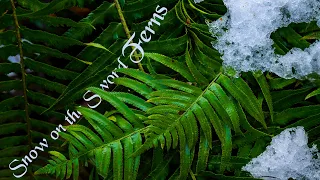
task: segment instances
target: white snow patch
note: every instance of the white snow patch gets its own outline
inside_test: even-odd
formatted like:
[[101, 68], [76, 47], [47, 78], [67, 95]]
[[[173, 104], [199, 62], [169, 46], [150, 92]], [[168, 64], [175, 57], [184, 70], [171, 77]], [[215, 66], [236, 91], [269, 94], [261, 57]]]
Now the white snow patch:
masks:
[[11, 72], [6, 75], [9, 77], [14, 77], [18, 75], [14, 72]]
[[320, 42], [318, 41], [303, 51], [297, 48], [292, 49], [289, 53], [283, 56], [275, 54], [272, 46], [274, 42], [270, 37], [271, 33], [281, 27], [285, 27], [292, 23], [310, 22], [316, 20], [320, 26], [320, 0], [228, 0], [223, 0], [228, 10], [227, 14], [218, 20], [208, 24], [213, 35], [217, 37], [217, 41], [213, 45], [222, 55], [224, 67], [231, 67], [239, 73], [242, 72], [255, 71], [259, 70], [272, 72], [284, 78], [302, 78], [312, 73], [316, 73], [320, 75], [320, 51], [319, 53]]
[[312, 148], [307, 147], [308, 138], [303, 127], [297, 127], [295, 128], [290, 128], [285, 130], [278, 135], [273, 138], [271, 143], [266, 149], [266, 151], [261, 154], [256, 158], [252, 159], [253, 160], [241, 169], [249, 172], [256, 178], [271, 179], [277, 179], [286, 180], [290, 178], [301, 179], [320, 180], [320, 154], [314, 144]]
[[195, 3], [199, 3], [205, 0], [194, 0]]
[[18, 54], [14, 56], [9, 56], [8, 59], [11, 63], [20, 63], [20, 54]]

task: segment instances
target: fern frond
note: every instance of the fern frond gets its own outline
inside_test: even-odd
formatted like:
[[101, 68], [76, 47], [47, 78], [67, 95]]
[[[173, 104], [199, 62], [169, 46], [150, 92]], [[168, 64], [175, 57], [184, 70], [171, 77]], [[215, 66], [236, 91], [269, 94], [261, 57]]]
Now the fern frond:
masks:
[[[112, 3], [107, 2], [103, 2], [100, 6], [93, 11], [85, 18], [81, 20], [80, 19], [80, 23], [85, 23], [95, 27], [96, 26], [103, 24], [105, 19], [108, 17], [113, 17], [115, 13], [116, 15], [116, 10], [114, 4]], [[93, 28], [91, 27], [71, 27], [64, 35], [66, 36], [74, 39], [81, 40], [86, 36], [92, 33], [93, 32]]]
[[[149, 148], [158, 146], [154, 141], [158, 141], [163, 149], [166, 145], [168, 150], [176, 147], [180, 143], [181, 162], [187, 163], [184, 167], [180, 167], [181, 177], [185, 177], [188, 173], [188, 169], [193, 157], [193, 153], [195, 146], [198, 141], [198, 131], [203, 132], [203, 141], [207, 143], [204, 153], [208, 153], [212, 146], [212, 134], [211, 127], [212, 125], [222, 143], [223, 153], [221, 172], [225, 170], [231, 151], [231, 131], [226, 129], [231, 128], [238, 133], [241, 133], [239, 115], [239, 111], [233, 101], [230, 101], [228, 96], [219, 84], [213, 81], [210, 84], [204, 91], [188, 84], [173, 80], [155, 80], [153, 82], [168, 87], [161, 90], [156, 90], [151, 93], [146, 93], [149, 95], [148, 102], [152, 103], [156, 106], [148, 108], [147, 113], [150, 114], [144, 123], [149, 124], [148, 131], [144, 133], [147, 138], [145, 143], [139, 150], [135, 152], [135, 155], [140, 154]], [[204, 169], [206, 162], [206, 158], [199, 160], [200, 165], [199, 169]], [[250, 101], [257, 102], [256, 98], [251, 92]], [[145, 80], [149, 85], [154, 87], [154, 84], [150, 84], [150, 76], [148, 79], [144, 78], [141, 81]], [[222, 118], [229, 121], [226, 122], [221, 120], [215, 112], [216, 110]], [[134, 73], [133, 69], [120, 70], [126, 74], [126, 71]], [[247, 91], [248, 87], [241, 83], [241, 88]], [[95, 90], [96, 93], [103, 94], [102, 90], [99, 91]], [[221, 78], [230, 79], [221, 75], [217, 81]], [[169, 107], [173, 110], [170, 111], [163, 109]], [[140, 89], [132, 89], [139, 93]], [[232, 97], [236, 100], [239, 95], [235, 94], [236, 97]], [[249, 124], [250, 130], [255, 130]], [[237, 99], [241, 103], [242, 99]], [[199, 131], [197, 123], [201, 129]], [[177, 88], [175, 90], [170, 88]], [[201, 149], [204, 150], [203, 145]], [[262, 112], [261, 108], [259, 111]], [[249, 109], [248, 111], [253, 111]]]
[[[84, 3], [84, 1], [80, 0], [81, 1], [75, 0], [53, 0], [53, 1], [47, 4], [40, 9], [36, 11], [31, 13], [21, 14], [19, 16], [31, 17], [46, 16], [44, 15], [52, 14], [76, 5], [83, 5]], [[31, 7], [32, 8], [35, 6]]]
[[[197, 179], [253, 179], [247, 174], [241, 171], [241, 167], [263, 151], [273, 137], [285, 128], [303, 125], [308, 132], [310, 143], [319, 144], [319, 101], [317, 81], [311, 82], [296, 80], [285, 80], [273, 74], [243, 73], [239, 78], [229, 77], [223, 72], [221, 54], [211, 47], [216, 38], [212, 37], [206, 23], [221, 17], [227, 10], [222, 1], [208, 0], [201, 3], [195, 3], [191, 0], [119, 0], [113, 1], [54, 0], [46, 4], [37, 0], [19, 0], [15, 3], [9, 0], [2, 0], [0, 10], [0, 128], [4, 130], [0, 132], [0, 178], [9, 179], [13, 173], [7, 165], [14, 159], [22, 160], [37, 144], [40, 139], [47, 138], [51, 157], [39, 152], [37, 160], [29, 164], [25, 179], [34, 178], [32, 170], [37, 175], [51, 174], [53, 179], [83, 178], [96, 179]], [[305, 48], [318, 37], [316, 21], [308, 24], [292, 24], [271, 34], [276, 52], [283, 55], [294, 47]], [[56, 128], [58, 124], [65, 125], [66, 110], [78, 105], [84, 106], [89, 102], [81, 100], [84, 90], [97, 94], [103, 101], [95, 110], [83, 107], [75, 108], [84, 116], [75, 123], [64, 127], [68, 131], [59, 133], [61, 139], [52, 140], [49, 133]], [[138, 42], [140, 33], [148, 27], [157, 33], [150, 33], [152, 41], [141, 43], [146, 55], [139, 65], [140, 72], [127, 56], [121, 56], [123, 46], [132, 33], [137, 32], [133, 42]], [[110, 73], [119, 75], [111, 86], [104, 81]], [[154, 13], [160, 14], [160, 7], [166, 7], [164, 19], [160, 21]], [[45, 160], [49, 162], [45, 167], [41, 167]], [[38, 179], [51, 179], [51, 177], [36, 177]], [[123, 64], [119, 67], [118, 56]]]
[[[131, 179], [137, 177], [138, 169], [140, 162], [140, 157], [131, 157], [131, 155], [142, 143], [142, 138], [139, 132], [141, 129], [131, 124], [131, 123], [120, 116], [111, 116], [116, 119], [113, 121], [101, 114], [91, 109], [80, 107], [78, 109], [91, 125], [95, 131], [81, 125], [73, 125], [66, 127], [69, 133], [61, 133], [61, 136], [67, 140], [73, 148], [73, 152], [70, 156], [69, 161], [66, 157], [59, 153], [58, 158], [60, 161], [53, 164], [51, 163], [44, 167], [39, 169], [35, 174], [55, 174], [61, 178], [68, 178], [72, 173], [74, 177], [78, 177], [79, 167], [72, 166], [75, 162], [79, 164], [81, 162], [86, 158], [97, 167], [97, 171], [102, 177], [107, 178], [109, 171], [109, 167], [112, 161], [113, 175], [114, 179]], [[117, 104], [113, 103], [119, 110], [121, 113], [121, 109]], [[117, 98], [112, 98], [114, 99], [109, 101], [115, 102]], [[66, 169], [66, 171], [61, 171], [61, 169]], [[57, 158], [53, 158], [54, 161]]]

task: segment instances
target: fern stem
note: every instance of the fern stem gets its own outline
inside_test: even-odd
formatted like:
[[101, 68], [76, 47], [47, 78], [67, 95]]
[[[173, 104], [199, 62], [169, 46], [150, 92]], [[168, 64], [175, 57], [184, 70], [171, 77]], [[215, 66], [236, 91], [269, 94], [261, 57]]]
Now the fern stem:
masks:
[[25, 68], [23, 52], [22, 47], [22, 43], [19, 24], [18, 19], [16, 13], [16, 9], [13, 0], [10, 0], [11, 2], [13, 12], [13, 16], [15, 24], [16, 34], [20, 56], [20, 64], [22, 77], [23, 89], [23, 93], [25, 104], [25, 112], [27, 127], [27, 132], [29, 148], [32, 149], [31, 133], [31, 125], [29, 115], [29, 109], [27, 95], [26, 75]]
[[[126, 21], [122, 12], [122, 10], [118, 0], [114, 0], [115, 5], [117, 10], [122, 24], [127, 37], [129, 39], [131, 38], [130, 31], [127, 25]], [[143, 67], [141, 63], [138, 63], [138, 65], [139, 69], [143, 72], [145, 72]], [[136, 61], [139, 61], [139, 56], [138, 58], [137, 53], [135, 50], [134, 54]], [[132, 50], [134, 50], [134, 47], [132, 47]]]

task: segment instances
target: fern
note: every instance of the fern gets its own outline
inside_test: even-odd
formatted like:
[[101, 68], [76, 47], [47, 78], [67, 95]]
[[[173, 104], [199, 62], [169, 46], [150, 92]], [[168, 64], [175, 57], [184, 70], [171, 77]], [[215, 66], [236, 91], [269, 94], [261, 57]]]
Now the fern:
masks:
[[[60, 111], [49, 111], [42, 114], [56, 99], [63, 91], [68, 83], [79, 75], [76, 71], [64, 67], [68, 62], [76, 61], [80, 64], [91, 64], [79, 58], [64, 52], [67, 48], [74, 47], [85, 47], [85, 43], [73, 38], [52, 33], [50, 29], [46, 27], [35, 30], [23, 25], [26, 20], [36, 23], [43, 23], [47, 25], [55, 27], [61, 25], [77, 28], [78, 32], [92, 31], [94, 28], [92, 24], [85, 22], [76, 22], [71, 19], [49, 16], [49, 15], [76, 5], [83, 5], [84, 1], [55, 1], [45, 4], [36, 0], [31, 2], [23, 1], [18, 1], [18, 5], [11, 1], [5, 1], [4, 5], [1, 9], [1, 29], [11, 29], [15, 26], [15, 31], [8, 30], [1, 33], [1, 46], [0, 50], [1, 58], [1, 89], [2, 91], [1, 129], [8, 129], [1, 134], [1, 141], [4, 146], [1, 146], [1, 168], [1, 177], [8, 177], [12, 176], [12, 172], [7, 165], [14, 159], [21, 161], [37, 144], [44, 136], [49, 142], [49, 150], [63, 150], [59, 147], [62, 143], [62, 140], [53, 141], [48, 135], [56, 126], [56, 122], [61, 123], [64, 121], [64, 114]], [[30, 169], [28, 174], [32, 177], [32, 172], [39, 168], [39, 164], [48, 159], [44, 152], [38, 157], [36, 162], [29, 163], [28, 168]], [[11, 63], [7, 60], [9, 56], [17, 56], [19, 60], [17, 64]], [[21, 10], [20, 6], [27, 9]], [[7, 76], [10, 72], [13, 76]]]
[[[23, 178], [28, 179], [129, 179], [254, 179], [247, 174], [241, 171], [241, 167], [262, 152], [274, 135], [289, 127], [304, 126], [309, 135], [310, 143], [319, 144], [319, 82], [316, 75], [314, 81], [285, 80], [269, 73], [244, 73], [238, 78], [230, 77], [232, 70], [222, 70], [220, 54], [212, 46], [211, 42], [216, 41], [212, 37], [205, 22], [219, 19], [226, 11], [222, 1], [209, 0], [196, 4], [191, 0], [148, 0], [108, 1], [56, 0], [46, 3], [35, 0], [30, 1], [22, 0], [13, 1], [1, 0], [0, 15], [0, 88], [1, 92], [0, 113], [0, 179], [12, 179], [12, 173], [23, 173], [9, 170], [7, 165], [15, 159], [20, 160], [44, 138], [48, 140], [49, 148], [43, 153], [28, 166], [28, 172]], [[142, 31], [152, 16], [157, 5], [168, 8], [168, 12], [161, 26], [153, 26], [155, 33], [152, 37], [152, 41], [143, 44], [145, 59], [136, 67], [127, 58], [120, 59], [131, 68], [114, 70], [117, 66], [117, 60], [126, 41], [134, 32], [138, 33]], [[316, 38], [319, 29], [314, 22], [308, 24], [294, 24], [278, 30], [271, 35], [274, 41], [275, 51], [280, 54], [286, 53], [293, 47], [305, 48]], [[54, 141], [50, 139], [50, 132], [59, 124], [65, 125], [65, 110], [76, 108], [84, 117], [75, 124], [63, 127], [68, 131], [59, 133], [61, 139]], [[86, 90], [98, 94], [104, 100], [96, 110], [84, 107], [85, 102], [80, 99]], [[113, 71], [122, 76], [113, 80], [115, 84], [106, 91], [96, 87]], [[77, 14], [72, 7], [83, 7], [89, 11], [87, 15]], [[10, 62], [14, 57], [18, 63]]]
[[[132, 105], [142, 111], [138, 115], [139, 121], [143, 121], [146, 127], [138, 130], [139, 134], [143, 133], [146, 139], [143, 145], [133, 151], [132, 157], [139, 157], [140, 154], [152, 147], [160, 147], [167, 150], [176, 149], [180, 146], [180, 160], [181, 164], [179, 177], [182, 179], [186, 178], [194, 158], [196, 147], [199, 148], [196, 172], [200, 172], [206, 169], [210, 149], [212, 149], [212, 129], [214, 129], [222, 145], [222, 153], [220, 171], [224, 172], [229, 163], [232, 147], [232, 139], [231, 130], [238, 134], [242, 134], [240, 127], [240, 119], [242, 110], [236, 109], [241, 106], [235, 104], [235, 99], [231, 100], [226, 91], [213, 80], [204, 90], [179, 81], [167, 79], [157, 80], [146, 74], [136, 70], [130, 69], [117, 70], [137, 80], [131, 80], [127, 78], [118, 78], [114, 81], [120, 85], [124, 85], [142, 95], [148, 100], [145, 101], [138, 97], [130, 94], [120, 94], [116, 93], [119, 97], [114, 96], [112, 92], [109, 93], [97, 88], [89, 88], [89, 90], [100, 95], [105, 100], [112, 104], [123, 117], [128, 120], [129, 124], [137, 124], [136, 119], [136, 115], [129, 110], [128, 105]], [[94, 144], [94, 138], [85, 138], [70, 132], [73, 138], [69, 137], [69, 141], [76, 139], [84, 144]], [[243, 124], [244, 128], [250, 132], [259, 133], [262, 137], [268, 135], [255, 129], [248, 123], [246, 119], [242, 119], [247, 122]], [[247, 99], [241, 98], [241, 94], [235, 94], [235, 98], [239, 99], [238, 103], [257, 102], [255, 95]], [[58, 171], [53, 171], [50, 164], [36, 173], [61, 173]], [[144, 89], [155, 88], [155, 90], [141, 92], [140, 86], [135, 85], [143, 83], [149, 86]], [[92, 114], [85, 116], [93, 127], [97, 131], [97, 127], [89, 120], [99, 115], [94, 115], [91, 109]], [[225, 79], [230, 79], [221, 74], [215, 81], [222, 81]], [[129, 177], [116, 174], [112, 176], [117, 179], [122, 178], [126, 179]], [[258, 113], [263, 110], [255, 110], [248, 108], [248, 112], [253, 113]], [[130, 171], [126, 167], [122, 167], [124, 172]], [[103, 174], [98, 168], [98, 172], [101, 176]], [[111, 127], [109, 124], [102, 127]], [[244, 82], [243, 86], [249, 87]], [[88, 159], [93, 158], [88, 154]], [[126, 102], [126, 106], [120, 101]], [[102, 146], [108, 146], [108, 142]], [[68, 168], [66, 162], [64, 168]], [[118, 172], [114, 168], [113, 173]], [[92, 163], [99, 167], [94, 161]], [[125, 146], [124, 141], [121, 146]], [[52, 169], [50, 172], [46, 168]], [[123, 135], [122, 137], [127, 138], [131, 136], [127, 137]], [[77, 148], [80, 153], [81, 149]], [[261, 118], [261, 114], [257, 117]], [[84, 126], [80, 129], [84, 130]], [[86, 140], [86, 142], [81, 141]], [[69, 143], [74, 144], [74, 142]]]
[[[66, 128], [70, 134], [61, 134], [69, 143], [69, 151], [70, 159], [68, 159], [61, 153], [54, 151], [49, 152], [54, 156], [50, 164], [34, 173], [37, 174], [41, 174], [45, 173], [52, 174], [56, 174], [56, 177], [64, 178], [64, 177], [68, 179], [73, 172], [73, 179], [78, 179], [79, 175], [79, 160], [85, 159], [85, 161], [90, 160], [96, 165], [98, 173], [104, 178], [108, 177], [110, 163], [113, 162], [111, 166], [113, 169], [113, 175], [115, 179], [135, 179], [137, 175], [140, 161], [140, 157], [129, 157], [138, 148], [142, 142], [142, 138], [137, 127], [131, 125], [132, 122], [130, 122], [118, 115], [111, 116], [108, 118], [91, 109], [85, 108], [79, 108], [78, 110], [84, 115], [95, 130], [95, 131], [81, 125], [73, 125]], [[130, 114], [130, 110], [125, 112]], [[124, 161], [119, 161], [119, 159], [124, 159]], [[100, 127], [108, 127], [106, 129]], [[110, 118], [114, 119], [112, 122]]]

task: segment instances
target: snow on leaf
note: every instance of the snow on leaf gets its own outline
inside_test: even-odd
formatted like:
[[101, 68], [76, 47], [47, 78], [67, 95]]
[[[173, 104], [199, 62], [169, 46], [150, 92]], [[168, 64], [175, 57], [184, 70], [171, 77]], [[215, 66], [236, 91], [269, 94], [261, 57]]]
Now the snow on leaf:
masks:
[[299, 127], [286, 129], [278, 135], [273, 138], [271, 144], [267, 147], [265, 151], [256, 158], [252, 159], [247, 165], [242, 168], [242, 170], [250, 172], [255, 178], [262, 178], [267, 179], [271, 177], [276, 178], [283, 180], [286, 180], [290, 178], [299, 179], [305, 179], [320, 180], [320, 155], [315, 145], [311, 148], [308, 147], [308, 138], [305, 131], [303, 127]]
[[310, 22], [316, 19], [320, 25], [320, 1], [316, 0], [276, 0], [223, 0], [228, 10], [227, 14], [218, 20], [208, 24], [211, 32], [219, 40], [212, 47], [218, 49], [222, 56], [224, 67], [233, 67], [238, 73], [242, 72], [255, 71], [259, 70], [272, 72], [284, 78], [302, 78], [310, 74], [315, 73], [320, 74], [320, 55], [319, 51], [320, 45], [319, 41], [313, 43], [310, 47], [303, 50], [296, 48], [292, 49], [290, 52], [283, 56], [275, 54], [272, 46], [274, 42], [270, 37], [271, 33], [281, 27], [285, 27], [292, 23]]

